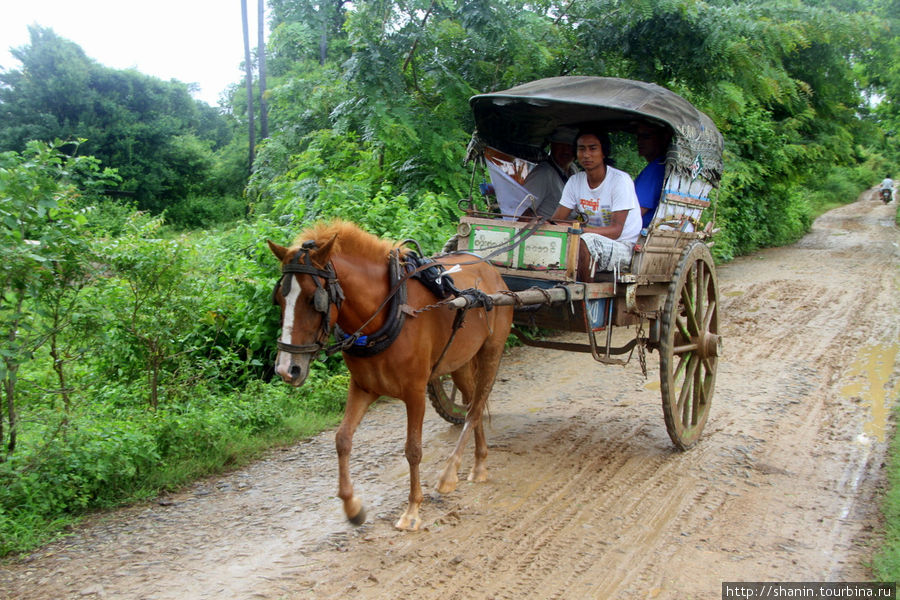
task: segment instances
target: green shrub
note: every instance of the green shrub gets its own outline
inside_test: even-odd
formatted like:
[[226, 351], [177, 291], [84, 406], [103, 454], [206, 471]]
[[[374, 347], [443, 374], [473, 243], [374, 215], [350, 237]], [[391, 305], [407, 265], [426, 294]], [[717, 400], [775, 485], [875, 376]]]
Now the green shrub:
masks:
[[114, 395], [130, 396], [132, 400], [114, 405], [103, 395], [95, 396], [93, 405], [85, 405], [80, 412], [63, 417], [52, 411], [41, 413], [32, 410], [33, 420], [43, 425], [31, 427], [22, 440], [19, 451], [0, 464], [0, 556], [33, 548], [88, 511], [117, 505], [180, 486], [197, 478], [248, 461], [273, 444], [289, 443], [336, 423], [342, 411], [348, 383], [347, 374], [334, 364], [316, 363], [306, 384], [298, 390], [279, 381], [269, 384], [256, 380], [239, 391], [225, 394], [212, 393], [204, 385], [197, 385], [180, 402], [163, 405], [156, 411], [145, 410], [139, 401], [140, 389], [132, 392], [119, 387]]
[[233, 196], [216, 197], [211, 196], [190, 195], [180, 200], [171, 202], [166, 207], [164, 213], [167, 224], [179, 230], [187, 230], [209, 228], [221, 224], [234, 222], [244, 217], [247, 209], [245, 201], [239, 197]]

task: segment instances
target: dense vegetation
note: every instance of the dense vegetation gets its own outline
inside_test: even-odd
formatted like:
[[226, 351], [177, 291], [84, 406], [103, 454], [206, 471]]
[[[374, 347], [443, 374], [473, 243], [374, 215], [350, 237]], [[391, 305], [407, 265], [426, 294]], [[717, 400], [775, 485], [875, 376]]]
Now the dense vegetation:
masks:
[[[87, 57], [79, 46], [58, 36], [51, 30], [35, 26], [30, 29], [31, 44], [12, 51], [22, 67], [0, 74], [0, 150], [22, 152], [30, 140], [83, 140], [77, 153], [95, 157], [106, 166], [115, 168], [120, 178], [105, 189], [108, 195], [129, 201], [136, 209], [166, 213], [169, 221], [179, 225], [197, 227], [218, 219], [242, 216], [240, 200], [249, 170], [245, 160], [243, 136], [234, 136], [235, 124], [219, 111], [191, 97], [188, 86], [176, 81], [165, 82], [132, 70], [113, 70]], [[72, 155], [76, 148], [63, 148]], [[223, 200], [229, 208], [223, 211]]]
[[338, 360], [323, 363], [300, 392], [269, 382], [277, 320], [269, 300], [277, 271], [264, 240], [288, 242], [305, 221], [332, 216], [348, 217], [379, 236], [416, 238], [434, 252], [455, 226], [458, 198], [468, 196], [472, 173], [462, 163], [473, 125], [467, 105], [470, 95], [554, 75], [609, 75], [654, 81], [685, 96], [714, 119], [726, 137], [726, 175], [717, 206], [719, 260], [798, 238], [827, 203], [849, 201], [900, 163], [895, 135], [900, 122], [899, 2], [843, 0], [595, 0], [366, 2], [269, 0], [271, 35], [267, 43], [269, 136], [259, 144], [253, 166], [245, 164], [250, 118], [239, 84], [218, 110], [192, 100], [185, 85], [100, 66], [72, 43], [36, 26], [29, 45], [15, 50], [22, 67], [0, 73], [0, 515], [0, 555], [32, 547], [85, 511], [139, 498], [245, 459], [267, 445], [289, 440], [334, 419], [340, 411], [345, 379]]

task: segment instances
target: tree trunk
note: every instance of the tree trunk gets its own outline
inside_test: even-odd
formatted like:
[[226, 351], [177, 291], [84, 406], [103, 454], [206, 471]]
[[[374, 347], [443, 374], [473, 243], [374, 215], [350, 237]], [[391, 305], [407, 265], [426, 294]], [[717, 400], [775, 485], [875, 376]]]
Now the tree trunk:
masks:
[[57, 337], [55, 334], [51, 337], [50, 344], [50, 354], [52, 361], [53, 369], [57, 376], [61, 398], [63, 403], [63, 408], [67, 420], [71, 410], [71, 400], [67, 383], [63, 357], [57, 345]]
[[266, 91], [266, 49], [264, 31], [264, 8], [265, 0], [258, 0], [258, 70], [260, 101], [260, 140], [268, 138], [267, 104], [265, 95]]
[[155, 411], [158, 409], [159, 399], [159, 366], [153, 363], [148, 374], [148, 384], [150, 389], [149, 400], [150, 407]]
[[245, 57], [245, 72], [247, 96], [248, 129], [249, 151], [249, 169], [252, 173], [253, 164], [255, 157], [255, 130], [253, 100], [252, 66], [249, 41], [249, 31], [247, 5], [247, 0], [241, 0], [242, 18], [244, 51]]
[[151, 345], [150, 355], [148, 359], [150, 363], [147, 374], [147, 379], [149, 391], [149, 405], [155, 412], [158, 408], [159, 400], [159, 386], [160, 372], [162, 360], [154, 346]]
[[3, 383], [6, 401], [8, 429], [7, 456], [12, 455], [15, 451], [17, 440], [17, 419], [15, 407], [15, 388], [18, 365], [6, 360], [7, 373]]
[[[19, 365], [14, 358], [7, 358], [3, 360], [5, 367], [5, 374], [2, 380], [2, 387], [6, 402], [6, 413], [8, 428], [7, 449], [6, 456], [12, 455], [16, 447], [17, 439], [17, 416], [15, 402], [15, 391]], [[20, 322], [16, 317], [12, 322], [8, 323], [9, 330], [7, 335], [9, 347], [13, 347], [16, 341]], [[21, 315], [24, 301], [24, 295], [21, 290], [17, 290], [17, 299], [14, 314]], [[0, 413], [0, 422], [2, 422], [3, 415]], [[0, 436], [0, 445], [3, 441], [2, 435]]]

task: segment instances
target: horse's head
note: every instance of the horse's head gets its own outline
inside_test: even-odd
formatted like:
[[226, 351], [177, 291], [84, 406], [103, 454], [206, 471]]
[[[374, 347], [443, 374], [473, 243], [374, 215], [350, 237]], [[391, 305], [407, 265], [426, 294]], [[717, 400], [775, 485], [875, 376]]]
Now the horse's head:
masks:
[[273, 302], [281, 307], [281, 333], [279, 337], [275, 371], [284, 381], [294, 386], [301, 386], [308, 374], [310, 362], [325, 346], [344, 296], [329, 258], [335, 243], [336, 236], [320, 246], [313, 241], [307, 241], [297, 247], [286, 248], [269, 241], [268, 245], [273, 253], [282, 263], [282, 275], [273, 292]]

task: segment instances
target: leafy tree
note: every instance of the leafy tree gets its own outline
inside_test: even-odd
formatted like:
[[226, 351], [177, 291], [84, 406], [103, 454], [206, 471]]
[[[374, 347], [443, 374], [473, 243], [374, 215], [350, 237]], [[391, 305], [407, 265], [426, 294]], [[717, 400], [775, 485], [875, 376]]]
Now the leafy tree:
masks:
[[[552, 0], [537, 2], [468, 0], [452, 3], [418, 0], [402, 3], [317, 4], [302, 0], [273, 1], [272, 73], [277, 83], [271, 88], [272, 121], [277, 132], [261, 150], [251, 191], [264, 211], [284, 193], [306, 198], [316, 184], [298, 179], [320, 168], [299, 164], [300, 157], [310, 161], [309, 148], [317, 147], [327, 176], [315, 178], [371, 201], [385, 181], [414, 207], [426, 192], [456, 198], [467, 195], [471, 177], [461, 169], [462, 152], [472, 128], [468, 104], [470, 95], [554, 75], [607, 75], [652, 81], [677, 91], [713, 117], [726, 136], [726, 180], [720, 197], [725, 234], [716, 251], [723, 257], [796, 238], [808, 227], [811, 215], [805, 192], [823, 185], [836, 165], [851, 168], [861, 160], [857, 147], [871, 132], [858, 117], [865, 112], [858, 63], [866, 58], [879, 25], [861, 2], [832, 0], [737, 2], [726, 0], [592, 0], [576, 3]], [[350, 173], [337, 145], [321, 146], [327, 129], [371, 155]], [[319, 45], [319, 30], [328, 32], [328, 46]]]
[[[878, 19], [873, 27], [874, 37], [872, 45], [868, 52], [863, 55], [857, 69], [868, 85], [870, 104], [874, 107], [866, 116], [880, 126], [869, 132], [875, 146], [889, 158], [892, 167], [884, 167], [896, 178], [900, 170], [900, 11], [900, 0], [877, 0], [871, 3], [871, 8]], [[887, 173], [880, 173], [881, 178]]]
[[98, 299], [108, 311], [110, 323], [110, 343], [115, 351], [107, 354], [107, 369], [118, 376], [132, 377], [142, 373], [146, 377], [148, 404], [154, 409], [158, 408], [164, 375], [174, 373], [179, 366], [178, 360], [192, 350], [185, 342], [192, 325], [202, 312], [207, 280], [202, 274], [196, 273], [191, 248], [186, 244], [157, 237], [163, 220], [159, 218], [147, 219], [136, 213], [126, 234], [103, 244], [98, 251], [100, 257], [113, 271], [99, 283]]
[[78, 45], [57, 36], [51, 29], [31, 27], [31, 44], [13, 50], [13, 56], [21, 62], [21, 68], [0, 72], [0, 150], [22, 151], [29, 140], [84, 139], [78, 150], [97, 158], [105, 165], [117, 169], [123, 181], [113, 192], [135, 200], [140, 208], [160, 212], [190, 191], [200, 193], [219, 193], [213, 175], [217, 152], [226, 147], [233, 132], [225, 117], [204, 103], [192, 99], [187, 85], [174, 81], [166, 82], [129, 70], [115, 70], [104, 67], [86, 56]]
[[[84, 284], [90, 256], [89, 249], [78, 229], [86, 222], [84, 215], [72, 208], [78, 191], [69, 181], [73, 172], [78, 171], [83, 178], [89, 173], [106, 182], [114, 181], [114, 173], [101, 171], [97, 162], [90, 158], [68, 158], [57, 149], [60, 144], [52, 146], [39, 142], [30, 142], [22, 154], [10, 152], [0, 154], [0, 324], [0, 360], [1, 404], [5, 401], [7, 430], [6, 443], [7, 452], [13, 453], [17, 439], [17, 414], [16, 409], [18, 373], [22, 365], [33, 359], [35, 351], [49, 340], [55, 360], [59, 359], [58, 335], [68, 322], [79, 288]], [[59, 378], [60, 391], [65, 391], [66, 385], [62, 363], [55, 363], [54, 368]], [[3, 417], [0, 415], [0, 441], [3, 441]]]

